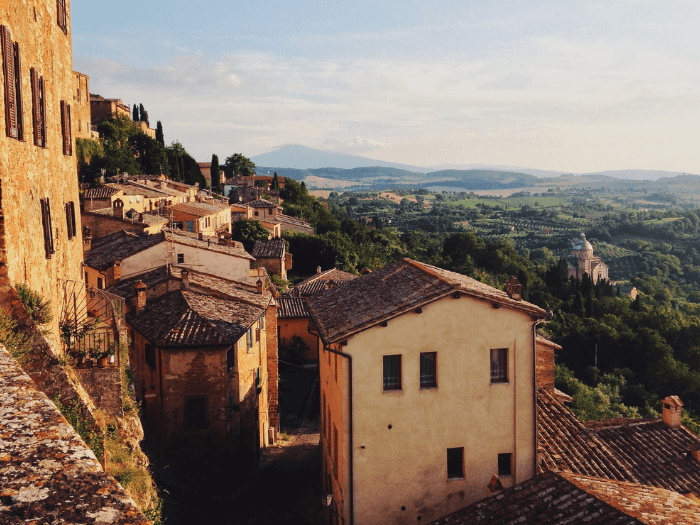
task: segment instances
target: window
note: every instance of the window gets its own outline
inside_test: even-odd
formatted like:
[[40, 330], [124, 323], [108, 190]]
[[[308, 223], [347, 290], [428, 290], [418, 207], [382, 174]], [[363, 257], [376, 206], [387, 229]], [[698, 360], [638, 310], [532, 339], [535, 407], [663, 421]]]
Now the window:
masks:
[[19, 44], [13, 41], [10, 29], [6, 26], [2, 25], [0, 28], [0, 35], [2, 54], [4, 86], [4, 96], [6, 127], [6, 135], [17, 140], [24, 140], [21, 87], [21, 62]]
[[155, 348], [150, 344], [146, 344], [145, 347], [144, 358], [147, 365], [151, 368], [155, 368], [156, 366]]
[[337, 472], [339, 461], [339, 436], [337, 427], [334, 422], [333, 427], [333, 453], [334, 473], [337, 479]]
[[261, 330], [265, 330], [266, 326], [265, 316], [264, 315], [259, 319], [260, 323], [260, 326]]
[[458, 448], [447, 448], [447, 479], [464, 478], [464, 450], [462, 446]]
[[42, 221], [44, 236], [45, 254], [47, 259], [50, 259], [52, 254], [55, 253], [53, 239], [52, 224], [51, 220], [50, 205], [49, 199], [40, 199], [42, 216]]
[[60, 101], [61, 121], [61, 125], [63, 145], [63, 154], [67, 156], [72, 156], [73, 153], [72, 148], [72, 139], [71, 116], [71, 106], [64, 101]]
[[235, 347], [232, 347], [228, 349], [227, 354], [227, 372], [231, 370], [235, 365]]
[[184, 264], [185, 260], [185, 258], [184, 254], [180, 253], [178, 253], [177, 256], [177, 263], [180, 264]]
[[508, 453], [503, 454], [498, 454], [498, 476], [508, 475], [512, 475], [512, 454]]
[[508, 348], [501, 348], [499, 349], [491, 349], [490, 353], [491, 373], [491, 383], [504, 382], [508, 381]]
[[193, 397], [185, 400], [185, 422], [187, 427], [194, 430], [206, 428], [207, 424], [206, 411], [206, 397]]
[[437, 386], [436, 370], [437, 360], [437, 352], [420, 353], [420, 388], [428, 388]]
[[66, 202], [65, 207], [66, 217], [68, 238], [69, 240], [77, 236], [75, 216], [74, 202]]
[[383, 357], [383, 390], [399, 390], [402, 388], [401, 381], [401, 355], [388, 355]]
[[[186, 221], [186, 231], [194, 233], [194, 221]], [[181, 229], [182, 229], [181, 225], [180, 228]]]
[[97, 288], [100, 289], [104, 289], [104, 282], [102, 277], [98, 277], [97, 280]]
[[250, 352], [252, 348], [253, 344], [253, 339], [252, 328], [253, 327], [249, 328], [246, 334], [246, 339], [247, 351]]
[[57, 0], [57, 23], [59, 27], [67, 36], [67, 13], [66, 0]]

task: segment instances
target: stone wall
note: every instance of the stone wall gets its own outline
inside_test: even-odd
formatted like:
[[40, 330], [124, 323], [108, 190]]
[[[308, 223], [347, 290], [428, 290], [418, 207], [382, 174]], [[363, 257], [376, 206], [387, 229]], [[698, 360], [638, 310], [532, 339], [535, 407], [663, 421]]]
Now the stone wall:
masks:
[[74, 122], [75, 138], [91, 139], [91, 116], [89, 88], [89, 77], [79, 72], [73, 72], [74, 76], [74, 96], [73, 100], [74, 108], [72, 111], [72, 115]]
[[111, 417], [124, 417], [123, 409], [120, 372], [119, 367], [98, 368], [76, 368], [75, 371], [79, 379], [82, 386], [94, 402], [96, 406], [103, 410]]
[[[0, 262], [6, 272], [6, 277], [13, 285], [25, 283], [51, 301], [55, 320], [47, 327], [54, 340], [58, 337], [58, 320], [63, 289], [59, 279], [81, 280], [82, 246], [80, 235], [70, 238], [65, 205], [72, 202], [76, 211], [76, 231], [81, 232], [74, 132], [71, 144], [72, 154], [64, 155], [61, 119], [61, 101], [74, 105], [71, 34], [70, 21], [65, 35], [57, 23], [57, 3], [51, 0], [38, 0], [30, 2], [0, 0], [0, 23], [10, 29], [13, 41], [18, 43], [21, 54], [22, 68], [19, 74], [21, 89], [21, 103], [24, 140], [8, 137], [6, 133], [5, 111], [0, 111], [0, 168], [1, 206], [4, 217], [4, 256]], [[46, 148], [34, 145], [30, 67], [45, 81], [46, 133]], [[41, 199], [49, 199], [51, 216], [50, 229], [53, 239], [53, 253], [46, 255]], [[0, 302], [7, 304], [8, 297], [0, 293]]]
[[553, 391], [555, 387], [555, 350], [561, 349], [561, 347], [552, 342], [538, 336], [536, 342], [536, 371], [537, 389], [542, 388]]
[[114, 479], [105, 473], [91, 450], [87, 447], [51, 401], [42, 393], [37, 391], [33, 382], [20, 368], [4, 347], [0, 346], [0, 433], [3, 437], [0, 443], [0, 475], [2, 479], [2, 492], [0, 510], [0, 523], [117, 523], [138, 525], [150, 523], [142, 514], [132, 499]]
[[111, 234], [120, 231], [124, 230], [136, 233], [141, 233], [148, 228], [146, 224], [95, 213], [84, 212], [80, 214], [83, 226], [89, 227], [93, 239]]

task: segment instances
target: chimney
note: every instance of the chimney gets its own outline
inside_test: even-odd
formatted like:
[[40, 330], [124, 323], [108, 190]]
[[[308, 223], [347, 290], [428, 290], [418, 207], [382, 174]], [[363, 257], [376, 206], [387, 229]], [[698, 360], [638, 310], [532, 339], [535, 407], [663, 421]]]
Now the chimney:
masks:
[[89, 252], [91, 249], [91, 244], [92, 238], [91, 231], [90, 227], [84, 225], [83, 230], [83, 249], [84, 253]]
[[140, 315], [142, 312], [146, 310], [147, 302], [147, 294], [146, 296], [147, 288], [146, 284], [142, 282], [144, 281], [139, 281], [135, 286], [137, 292], [136, 307], [136, 316]]
[[663, 421], [670, 429], [676, 429], [681, 426], [682, 408], [684, 406], [682, 402], [676, 395], [670, 396], [662, 400], [662, 407]]
[[117, 260], [116, 260], [113, 265], [113, 280], [116, 282], [120, 280], [121, 276], [121, 261]]
[[262, 294], [263, 292], [263, 283], [261, 279], [258, 279], [257, 283], [256, 281], [256, 286], [257, 290], [255, 291], [259, 294]]
[[511, 276], [511, 277], [506, 283], [506, 292], [510, 298], [520, 302], [522, 298], [523, 287], [515, 276]]
[[322, 273], [321, 266], [317, 266], [317, 268], [316, 273], [318, 274]]
[[504, 488], [498, 476], [494, 474], [491, 479], [490, 483], [487, 486], [487, 497], [489, 498], [496, 495], [501, 493], [504, 489]]
[[120, 199], [116, 199], [113, 203], [113, 217], [120, 218], [118, 219], [123, 219], [124, 217], [124, 204], [122, 200]]
[[181, 271], [182, 285], [182, 290], [189, 290], [189, 284], [190, 286], [189, 279], [189, 272], [186, 268]]

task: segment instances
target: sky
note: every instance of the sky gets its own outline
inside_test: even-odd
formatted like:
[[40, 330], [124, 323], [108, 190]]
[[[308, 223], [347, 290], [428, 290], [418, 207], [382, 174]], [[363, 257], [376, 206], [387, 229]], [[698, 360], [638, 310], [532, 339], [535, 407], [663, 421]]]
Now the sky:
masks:
[[418, 166], [473, 164], [507, 165], [577, 173], [619, 169], [656, 169], [700, 174], [700, 30], [700, 2], [667, 0], [545, 1], [403, 1], [270, 0], [243, 2], [220, 0], [123, 0], [107, 9], [102, 1], [71, 0], [74, 69], [90, 76], [90, 92], [145, 106], [152, 124], [162, 121], [166, 143], [177, 140], [199, 161], [209, 161], [214, 152], [222, 159], [236, 152], [251, 157], [290, 143]]

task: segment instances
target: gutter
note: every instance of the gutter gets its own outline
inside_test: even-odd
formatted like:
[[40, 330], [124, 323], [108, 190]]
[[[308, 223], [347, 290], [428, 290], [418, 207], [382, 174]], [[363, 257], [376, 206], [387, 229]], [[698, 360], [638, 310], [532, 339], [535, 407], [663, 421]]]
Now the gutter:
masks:
[[354, 453], [353, 410], [353, 378], [352, 355], [347, 353], [332, 349], [326, 342], [318, 328], [312, 315], [308, 315], [314, 326], [316, 332], [323, 343], [324, 350], [338, 355], [348, 360], [349, 415], [349, 474], [350, 492], [349, 499], [350, 521], [349, 525], [354, 525]]
[[537, 476], [538, 460], [537, 456], [538, 444], [538, 415], [537, 392], [537, 376], [536, 363], [537, 325], [541, 323], [545, 323], [546, 319], [539, 318], [533, 324], [533, 390], [534, 412], [534, 467], [533, 476]]

